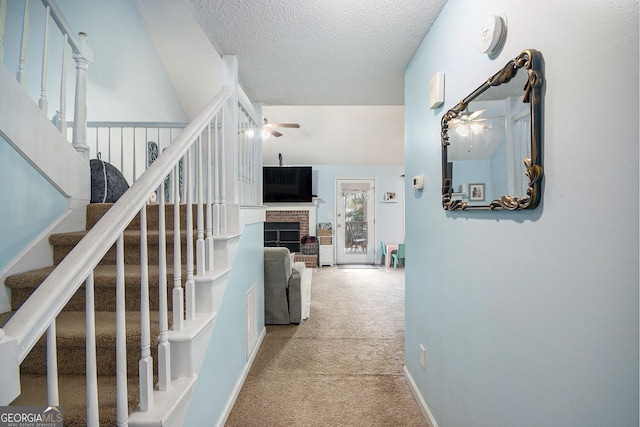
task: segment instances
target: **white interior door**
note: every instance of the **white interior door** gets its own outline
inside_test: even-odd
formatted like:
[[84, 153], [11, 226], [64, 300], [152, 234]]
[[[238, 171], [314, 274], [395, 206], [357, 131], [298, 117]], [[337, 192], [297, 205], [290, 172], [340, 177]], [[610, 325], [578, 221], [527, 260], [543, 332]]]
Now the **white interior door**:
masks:
[[375, 260], [375, 216], [375, 182], [374, 178], [350, 179], [337, 178], [336, 183], [336, 260], [338, 264], [373, 264]]

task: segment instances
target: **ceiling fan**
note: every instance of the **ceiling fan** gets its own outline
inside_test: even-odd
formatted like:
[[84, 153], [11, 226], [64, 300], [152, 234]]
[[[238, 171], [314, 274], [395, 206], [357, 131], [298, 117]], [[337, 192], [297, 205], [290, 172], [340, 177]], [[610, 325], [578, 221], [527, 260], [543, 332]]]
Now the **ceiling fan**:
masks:
[[463, 137], [469, 135], [469, 131], [473, 131], [473, 133], [477, 133], [486, 127], [479, 122], [487, 120], [483, 118], [479, 118], [480, 115], [484, 113], [487, 109], [481, 109], [471, 112], [463, 113], [459, 116], [450, 121], [450, 129], [455, 129], [458, 134]]
[[268, 123], [267, 117], [263, 117], [263, 135], [267, 133], [275, 137], [279, 137], [284, 134], [274, 129], [287, 128], [300, 128], [300, 125], [296, 123]]

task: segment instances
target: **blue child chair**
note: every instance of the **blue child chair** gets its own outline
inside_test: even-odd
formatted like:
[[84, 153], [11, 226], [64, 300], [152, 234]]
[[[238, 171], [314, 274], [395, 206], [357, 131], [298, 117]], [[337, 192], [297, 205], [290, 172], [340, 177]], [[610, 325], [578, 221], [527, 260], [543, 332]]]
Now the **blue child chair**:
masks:
[[405, 259], [405, 243], [404, 245], [403, 243], [398, 245], [398, 251], [391, 254], [394, 269], [396, 269], [398, 262], [399, 259], [402, 259], [402, 264], [404, 267]]

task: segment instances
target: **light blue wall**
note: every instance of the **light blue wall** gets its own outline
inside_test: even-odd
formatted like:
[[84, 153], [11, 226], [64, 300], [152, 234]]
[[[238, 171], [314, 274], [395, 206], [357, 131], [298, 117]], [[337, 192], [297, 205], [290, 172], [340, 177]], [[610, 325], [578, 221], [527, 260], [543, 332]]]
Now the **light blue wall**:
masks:
[[0, 134], [0, 191], [0, 198], [3, 202], [0, 211], [0, 271], [34, 239], [43, 232], [68, 209], [67, 198], [55, 187], [36, 169]]
[[[216, 425], [222, 415], [229, 400], [246, 366], [245, 321], [245, 294], [254, 284], [258, 284], [258, 307], [264, 307], [263, 274], [263, 223], [246, 226], [240, 241], [233, 268], [215, 324], [207, 354], [196, 385], [185, 425], [195, 427]], [[264, 312], [260, 309], [257, 325], [259, 335], [264, 328]]]
[[[406, 208], [407, 246], [406, 291], [406, 366], [439, 427], [528, 426], [638, 426], [638, 306], [639, 302], [638, 195], [638, 1], [628, 0], [612, 2], [553, 1], [449, 0], [405, 72], [405, 168], [407, 176], [425, 174], [428, 185], [423, 193], [407, 192]], [[440, 116], [525, 48], [537, 48], [544, 56], [544, 191], [542, 204], [533, 212], [445, 212], [441, 206]], [[493, 13], [505, 13], [509, 24], [506, 46], [494, 60], [478, 52], [476, 45], [482, 20]], [[436, 111], [427, 109], [429, 79], [437, 71], [446, 73], [445, 105]], [[419, 344], [426, 346], [427, 370], [419, 364]]]

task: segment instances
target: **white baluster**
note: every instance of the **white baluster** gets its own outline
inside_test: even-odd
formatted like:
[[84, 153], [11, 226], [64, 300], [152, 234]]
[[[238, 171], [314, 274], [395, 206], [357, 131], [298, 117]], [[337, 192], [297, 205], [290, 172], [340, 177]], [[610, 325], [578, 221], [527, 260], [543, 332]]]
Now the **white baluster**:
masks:
[[[225, 235], [226, 231], [226, 190], [226, 149], [225, 151], [226, 140], [225, 133], [233, 131], [235, 128], [235, 122], [232, 126], [226, 116], [231, 115], [231, 120], [233, 120], [233, 116], [227, 108], [223, 107], [222, 112], [222, 137], [219, 142], [220, 150], [220, 154], [217, 166], [219, 169], [219, 187], [220, 191], [219, 198], [219, 212], [218, 217], [220, 233]], [[229, 129], [226, 127], [232, 127]]]
[[249, 165], [250, 151], [249, 136], [247, 132], [249, 128], [248, 123], [245, 119], [244, 125], [243, 142], [244, 149], [243, 162], [243, 189], [242, 193], [243, 197], [242, 202], [248, 204], [248, 191], [249, 187], [248, 185], [250, 181], [249, 178]]
[[[87, 71], [90, 62], [86, 55], [79, 53], [74, 53], [73, 56], [76, 63], [76, 78], [73, 133], [72, 144], [76, 150], [80, 153], [87, 162], [89, 161], [89, 147], [87, 144], [87, 129], [86, 125], [87, 119]], [[88, 45], [87, 35], [83, 33], [78, 33], [83, 46]]]
[[112, 162], [111, 157], [112, 147], [111, 130], [111, 126], [107, 126], [107, 159], [106, 161], [111, 163]]
[[87, 416], [87, 427], [99, 427], [99, 414], [98, 393], [97, 370], [96, 340], [95, 325], [94, 275], [92, 271], [87, 278], [85, 282], [85, 315], [86, 331], [85, 335], [86, 377], [86, 394]]
[[165, 213], [164, 180], [158, 189], [159, 199], [159, 215], [158, 219], [159, 225], [159, 316], [158, 361], [158, 388], [162, 391], [168, 390], [170, 386], [171, 376], [170, 344], [168, 341], [168, 314], [167, 291], [167, 275], [166, 252], [166, 234]]
[[205, 238], [204, 229], [203, 206], [204, 197], [203, 192], [203, 167], [201, 139], [199, 137], [196, 143], [197, 151], [197, 187], [198, 192], [197, 211], [196, 262], [196, 275], [204, 275], [206, 268], [206, 259]]
[[258, 130], [255, 125], [255, 122], [253, 122], [252, 130], [251, 147], [251, 174], [252, 196], [251, 200], [253, 205], [260, 205], [258, 188], [257, 187], [258, 178], [257, 175], [259, 169], [257, 166], [257, 153], [258, 151], [256, 141], [256, 134]]
[[[125, 172], [126, 173], [124, 165], [124, 142], [122, 136], [122, 128], [120, 128], [120, 169], [124, 176]], [[109, 127], [109, 138], [111, 141], [111, 127]]]
[[54, 320], [48, 328], [47, 332], [47, 401], [49, 406], [59, 406], [58, 378], [57, 351], [56, 336], [56, 321]]
[[128, 404], [126, 348], [125, 288], [124, 267], [124, 245], [123, 236], [121, 233], [116, 242], [116, 426], [128, 426]]
[[[55, 122], [58, 129], [65, 138], [67, 138], [66, 108], [66, 59], [68, 39], [68, 35], [64, 33], [64, 37], [62, 49], [62, 63], [61, 72], [60, 95], [60, 107], [55, 117]], [[96, 142], [96, 154], [97, 152], [97, 144]]]
[[[136, 162], [137, 164], [136, 155], [136, 129], [135, 126], [132, 130], [132, 157], [133, 167], [132, 178], [132, 182], [134, 182], [138, 179], [137, 174]], [[122, 130], [121, 129], [121, 134], [122, 134]], [[145, 150], [146, 152], [146, 148], [145, 146]], [[121, 136], [122, 139], [122, 135]]]
[[213, 213], [212, 209], [213, 201], [213, 195], [212, 152], [211, 123], [208, 123], [207, 130], [206, 151], [207, 151], [205, 164], [207, 181], [206, 188], [206, 239], [205, 243], [206, 253], [206, 271], [213, 271], [214, 267], [214, 250], [213, 227]]
[[238, 155], [236, 159], [236, 165], [237, 175], [234, 179], [236, 180], [236, 187], [238, 190], [238, 202], [241, 203], [243, 202], [242, 196], [243, 188], [244, 188], [243, 181], [244, 152], [244, 143], [243, 124], [241, 121], [237, 126], [238, 132], [237, 147]]
[[25, 84], [25, 77], [26, 73], [25, 69], [26, 65], [27, 41], [28, 37], [29, 9], [29, 0], [25, 0], [23, 21], [22, 32], [19, 61], [18, 70], [16, 76], [17, 81], [22, 84]]
[[151, 345], [150, 332], [149, 285], [148, 260], [147, 223], [146, 208], [146, 203], [140, 211], [140, 264], [141, 287], [140, 292], [141, 297], [140, 314], [141, 348], [141, 358], [139, 362], [139, 382], [140, 404], [140, 411], [149, 411], [153, 406], [153, 360], [151, 356], [150, 345]]
[[41, 91], [40, 98], [38, 102], [38, 105], [41, 110], [45, 112], [46, 116], [48, 113], [48, 104], [46, 92], [47, 92], [48, 61], [48, 57], [49, 31], [50, 15], [51, 13], [50, 6], [46, 5], [45, 24], [44, 36], [43, 51], [42, 64], [41, 87]]
[[184, 325], [184, 292], [181, 281], [181, 272], [182, 268], [181, 259], [181, 241], [180, 234], [181, 230], [180, 223], [180, 194], [179, 171], [179, 162], [174, 169], [173, 191], [174, 197], [174, 226], [173, 245], [174, 251], [173, 274], [173, 289], [172, 293], [173, 301], [173, 322], [172, 329], [178, 331], [183, 329]]
[[6, 5], [7, 0], [0, 0], [0, 65], [4, 64], [3, 63], [4, 53], [4, 46], [3, 42], [5, 29]]
[[186, 212], [186, 280], [185, 285], [186, 299], [185, 316], [186, 320], [193, 320], [195, 317], [195, 282], [193, 276], [193, 266], [194, 262], [193, 245], [193, 206], [192, 208], [193, 194], [192, 163], [192, 152], [190, 148], [185, 157], [185, 166], [184, 170], [185, 180]]
[[221, 184], [221, 169], [220, 165], [221, 161], [221, 140], [220, 136], [221, 128], [220, 130], [221, 123], [219, 119], [220, 112], [215, 115], [215, 125], [214, 142], [215, 154], [214, 152], [215, 159], [213, 165], [214, 176], [212, 185], [214, 193], [213, 192], [214, 208], [214, 214], [216, 218], [214, 234], [219, 235], [221, 234], [220, 221], [220, 208], [221, 198], [220, 194], [221, 190], [220, 188]]

